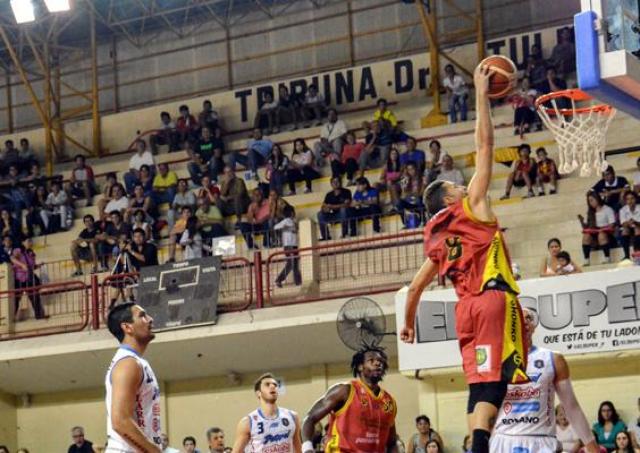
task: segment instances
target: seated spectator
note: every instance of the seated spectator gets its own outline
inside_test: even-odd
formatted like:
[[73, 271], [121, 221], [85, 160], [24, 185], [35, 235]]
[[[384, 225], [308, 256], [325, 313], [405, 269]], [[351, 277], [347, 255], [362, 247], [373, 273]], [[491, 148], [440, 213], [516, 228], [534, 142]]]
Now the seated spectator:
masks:
[[171, 204], [171, 208], [167, 214], [167, 219], [169, 230], [172, 230], [175, 224], [177, 215], [182, 212], [182, 207], [189, 207], [192, 214], [195, 209], [196, 203], [196, 199], [194, 194], [188, 190], [188, 186], [186, 180], [180, 179], [177, 186], [177, 192]]
[[140, 167], [139, 178], [139, 182], [134, 185], [134, 189], [137, 184], [142, 186], [145, 196], [151, 196], [153, 192], [153, 183], [154, 175], [151, 170], [149, 166], [145, 164]]
[[576, 273], [580, 272], [576, 266], [572, 262], [571, 256], [567, 251], [562, 251], [557, 254], [556, 258], [558, 263], [556, 270], [557, 275], [567, 275]]
[[415, 228], [421, 223], [424, 217], [425, 208], [422, 197], [424, 189], [423, 178], [418, 174], [416, 165], [412, 162], [408, 162], [405, 173], [400, 182], [401, 192], [396, 209], [400, 215], [403, 223], [406, 228]]
[[499, 199], [504, 200], [510, 198], [511, 191], [513, 186], [520, 187], [526, 186], [528, 191], [526, 198], [534, 197], [533, 185], [537, 177], [537, 166], [535, 160], [531, 158], [531, 147], [527, 144], [523, 144], [518, 147], [519, 160], [515, 161], [512, 167], [512, 170], [507, 179], [505, 194]]
[[6, 179], [8, 183], [3, 187], [2, 194], [4, 200], [2, 205], [12, 210], [13, 215], [18, 219], [22, 219], [22, 210], [30, 208], [30, 198], [26, 189], [20, 183], [17, 166], [11, 165], [9, 168], [9, 173]]
[[191, 436], [188, 436], [183, 439], [183, 443], [184, 453], [199, 453], [199, 450], [196, 449], [196, 442], [195, 438]]
[[[424, 171], [426, 163], [426, 156], [425, 152], [417, 148], [417, 143], [414, 137], [407, 137], [405, 150], [406, 151], [400, 154], [400, 163], [404, 168], [410, 162], [414, 162], [420, 174]], [[437, 140], [433, 140], [431, 144], [437, 144], [437, 155], [434, 151], [429, 152], [431, 169], [437, 165], [441, 155], [446, 154], [440, 151], [440, 144]], [[436, 155], [434, 164], [434, 155]]]
[[219, 158], [216, 160], [213, 159], [214, 153], [214, 148], [215, 144], [211, 134], [211, 130], [207, 127], [201, 128], [201, 137], [194, 145], [187, 148], [191, 160], [187, 167], [192, 180], [195, 185], [200, 185], [200, 180], [203, 175], [219, 174], [223, 169], [218, 168], [221, 160], [221, 151], [219, 151]]
[[538, 187], [538, 195], [541, 196], [545, 195], [544, 183], [549, 183], [551, 186], [549, 193], [550, 195], [557, 193], [557, 180], [559, 176], [556, 165], [553, 159], [549, 158], [544, 147], [541, 147], [536, 150], [536, 154], [538, 159], [536, 164], [537, 168], [536, 176], [536, 180]]
[[0, 174], [4, 175], [8, 174], [10, 166], [14, 166], [18, 169], [20, 164], [19, 151], [15, 147], [13, 140], [5, 140], [5, 148], [4, 152], [0, 156]]
[[368, 168], [373, 168], [381, 165], [387, 161], [389, 152], [394, 142], [393, 137], [388, 131], [382, 128], [381, 123], [374, 121], [370, 123], [363, 122], [363, 127], [366, 131], [365, 140], [365, 147], [362, 152], [360, 162], [360, 166], [361, 172]]
[[417, 433], [413, 434], [407, 445], [407, 453], [412, 453], [427, 452], [431, 453], [427, 448], [430, 442], [436, 442], [441, 452], [444, 445], [441, 436], [436, 431], [431, 428], [429, 416], [421, 415], [416, 418], [416, 425]]
[[540, 266], [540, 277], [547, 277], [566, 274], [568, 272], [558, 272], [568, 264], [574, 271], [570, 273], [580, 273], [582, 270], [579, 265], [573, 262], [570, 257], [567, 263], [567, 256], [563, 254], [562, 262], [559, 257], [561, 253], [567, 253], [562, 251], [561, 241], [557, 238], [552, 238], [547, 243], [547, 247], [549, 252], [549, 256], [544, 258], [543, 259]]
[[215, 195], [213, 201], [206, 197], [198, 197], [198, 208], [195, 214], [198, 220], [201, 235], [206, 240], [218, 237], [229, 235], [224, 226], [224, 218], [220, 210], [216, 205], [219, 195]]
[[109, 259], [112, 255], [117, 256], [122, 250], [121, 246], [123, 242], [128, 241], [131, 237], [131, 230], [130, 225], [124, 222], [121, 212], [117, 210], [112, 210], [109, 215], [110, 222], [106, 222], [103, 233], [97, 236], [99, 240], [98, 245], [98, 254], [103, 268], [108, 268]]
[[155, 210], [152, 199], [149, 195], [145, 195], [144, 190], [141, 184], [137, 184], [134, 189], [134, 193], [129, 200], [129, 204], [124, 214], [124, 222], [133, 223], [135, 212], [140, 210], [143, 212], [145, 221], [153, 223], [156, 216], [154, 210]]
[[559, 43], [554, 46], [549, 62], [557, 68], [561, 76], [566, 77], [574, 72], [576, 68], [576, 61], [575, 46], [572, 40], [571, 28], [565, 27], [560, 31]]
[[39, 163], [36, 162], [32, 164], [28, 175], [21, 180], [28, 182], [28, 186], [33, 189], [39, 186], [47, 187], [47, 181], [48, 183], [47, 177], [41, 174], [41, 168]]
[[535, 89], [539, 95], [541, 93], [540, 89], [542, 85], [546, 78], [546, 70], [543, 60], [535, 58], [532, 54], [527, 57], [527, 64], [525, 69], [524, 76], [529, 80], [530, 86]]
[[632, 441], [630, 433], [626, 431], [621, 431], [616, 435], [615, 442], [615, 449], [612, 451], [615, 453], [638, 453], [638, 449], [634, 448], [632, 444]]
[[176, 130], [178, 137], [179, 146], [186, 147], [186, 143], [194, 143], [198, 138], [199, 125], [194, 116], [190, 114], [188, 105], [181, 105], [179, 108], [179, 115], [176, 126]]
[[[558, 91], [567, 90], [567, 84], [565, 80], [557, 76], [556, 68], [552, 66], [548, 66], [546, 69], [546, 79], [540, 83], [539, 86], [535, 87], [542, 95]], [[570, 108], [570, 102], [568, 98], [561, 97], [561, 98], [556, 99], [556, 106], [560, 109]]]
[[162, 453], [180, 453], [179, 450], [173, 448], [169, 446], [169, 439], [167, 435], [168, 434], [162, 433], [161, 435], [161, 439]]
[[183, 205], [178, 212], [180, 216], [172, 225], [169, 231], [169, 235], [168, 258], [167, 263], [175, 262], [176, 245], [180, 239], [187, 226], [188, 219], [193, 216], [193, 208], [189, 205]]
[[157, 247], [151, 242], [147, 240], [149, 238], [144, 229], [137, 228], [132, 231], [132, 241], [128, 242], [123, 249], [123, 251], [128, 253], [129, 255], [132, 271], [139, 272], [141, 268], [149, 266], [155, 266], [159, 265]]
[[0, 211], [0, 235], [4, 236], [7, 235], [11, 236], [14, 242], [21, 242], [23, 238], [22, 228], [20, 220], [12, 216], [9, 210], [3, 207]]
[[118, 211], [124, 219], [125, 213], [129, 206], [129, 200], [126, 195], [124, 188], [120, 183], [115, 183], [111, 191], [112, 195], [110, 201], [106, 204], [104, 209], [102, 215], [103, 220], [110, 216], [113, 211]]
[[35, 163], [39, 163], [36, 155], [32, 148], [31, 148], [29, 140], [26, 138], [21, 138], [20, 141], [20, 149], [18, 153], [18, 167], [20, 176], [25, 176], [29, 174], [31, 166]]
[[333, 159], [331, 162], [332, 178], [340, 178], [346, 173], [348, 181], [346, 185], [351, 186], [355, 184], [354, 179], [356, 173], [359, 167], [362, 152], [364, 149], [365, 145], [356, 141], [355, 132], [348, 132], [346, 135], [346, 142], [343, 147], [340, 159]]
[[394, 142], [405, 141], [398, 138], [403, 134], [399, 129], [398, 120], [392, 111], [388, 109], [387, 99], [381, 98], [376, 102], [377, 108], [374, 113], [373, 120], [379, 122], [381, 126], [381, 128], [394, 137]]
[[[34, 314], [36, 319], [42, 319], [46, 318], [42, 304], [41, 297], [39, 291], [29, 291], [29, 288], [37, 287], [41, 285], [41, 281], [35, 271], [39, 266], [36, 261], [36, 255], [32, 248], [33, 244], [31, 238], [25, 238], [20, 247], [13, 248], [11, 258], [14, 280], [14, 290], [26, 289], [27, 296], [31, 303]], [[18, 291], [14, 295], [14, 314], [18, 314], [20, 302], [23, 292]]]
[[236, 163], [239, 163], [251, 171], [251, 177], [258, 181], [258, 167], [265, 165], [274, 145], [271, 140], [263, 138], [262, 130], [258, 129], [254, 129], [253, 134], [253, 138], [247, 142], [247, 153], [244, 155], [237, 151], [233, 153], [231, 160], [231, 165], [235, 172]]
[[66, 192], [62, 191], [59, 182], [53, 182], [51, 185], [51, 191], [47, 196], [44, 209], [40, 211], [41, 217], [47, 233], [51, 234], [59, 231], [68, 229], [71, 225], [72, 221], [72, 213], [69, 205], [69, 201]]
[[245, 212], [249, 204], [249, 197], [245, 183], [242, 179], [238, 178], [230, 166], [225, 166], [220, 188], [220, 197], [218, 206], [224, 216], [236, 215], [238, 221]]
[[387, 161], [383, 168], [378, 185], [377, 184], [379, 190], [386, 190], [389, 192], [390, 200], [393, 206], [397, 205], [399, 199], [400, 189], [400, 183], [402, 176], [402, 170], [400, 162], [400, 155], [397, 148], [392, 148]]
[[572, 453], [577, 451], [581, 445], [580, 437], [575, 433], [566, 416], [565, 411], [562, 405], [558, 404], [555, 409], [556, 423], [556, 436], [562, 448], [562, 452]]
[[304, 193], [312, 193], [312, 180], [321, 176], [313, 166], [314, 160], [312, 151], [306, 144], [303, 138], [298, 138], [294, 140], [294, 149], [290, 160], [286, 178], [289, 186], [289, 197], [296, 194], [295, 182], [305, 181], [305, 189]]
[[288, 202], [283, 198], [274, 190], [270, 190], [268, 195], [269, 211], [269, 215], [270, 227], [271, 227], [280, 221], [285, 218], [284, 209], [288, 206], [290, 206]]
[[145, 236], [149, 241], [153, 241], [153, 228], [152, 230], [153, 219], [148, 216], [145, 211], [141, 209], [136, 209], [132, 214], [129, 222], [131, 225], [131, 230], [141, 229], [145, 232]]
[[11, 257], [13, 253], [14, 244], [14, 240], [10, 234], [3, 234], [2, 239], [2, 243], [0, 249], [0, 263], [11, 263]]
[[610, 451], [616, 448], [615, 441], [618, 433], [625, 432], [627, 428], [623, 421], [620, 418], [612, 402], [608, 401], [603, 401], [600, 405], [598, 412], [598, 418], [592, 427], [595, 434], [597, 443], [603, 447]]
[[625, 204], [620, 210], [619, 215], [619, 219], [621, 227], [620, 236], [621, 244], [624, 251], [624, 259], [628, 260], [631, 259], [630, 246], [633, 245], [634, 253], [636, 255], [640, 253], [640, 208], [637, 204], [637, 195], [632, 191], [627, 191], [624, 196]]
[[351, 206], [353, 210], [353, 214], [358, 220], [362, 220], [366, 218], [372, 218], [374, 232], [378, 233], [381, 232], [380, 219], [381, 209], [378, 190], [372, 187], [366, 177], [359, 177], [356, 181], [356, 190], [353, 194]]
[[583, 230], [582, 248], [585, 261], [584, 266], [590, 266], [590, 253], [592, 249], [599, 248], [603, 251], [605, 258], [602, 264], [607, 264], [611, 262], [610, 253], [610, 249], [613, 244], [613, 233], [615, 232], [616, 220], [615, 212], [608, 206], [604, 204], [602, 199], [597, 193], [592, 190], [587, 193], [587, 199], [588, 209], [586, 222], [582, 215], [578, 215]]
[[209, 453], [227, 453], [230, 447], [225, 447], [225, 436], [224, 431], [220, 428], [216, 427], [212, 427], [206, 430], [206, 436], [209, 449]]
[[176, 124], [173, 122], [169, 113], [165, 111], [160, 113], [161, 122], [160, 126], [155, 133], [150, 135], [149, 141], [151, 150], [154, 155], [158, 154], [158, 145], [165, 145], [169, 146], [169, 152], [174, 152], [179, 150], [179, 142], [180, 138], [177, 129]]
[[158, 165], [158, 174], [156, 174], [153, 180], [153, 190], [152, 197], [156, 206], [166, 203], [172, 203], [175, 196], [178, 180], [177, 174], [173, 171], [169, 171], [169, 166], [165, 162]]
[[116, 172], [111, 172], [106, 175], [104, 184], [102, 188], [102, 197], [98, 200], [97, 204], [97, 208], [101, 221], [104, 216], [105, 207], [113, 198], [113, 190], [117, 182]]
[[608, 166], [606, 170], [603, 172], [602, 177], [592, 188], [602, 199], [605, 204], [613, 209], [617, 212], [621, 207], [624, 201], [622, 198], [622, 194], [631, 187], [628, 181], [624, 176], [616, 176], [615, 170], [612, 166]]
[[39, 236], [45, 234], [46, 230], [41, 213], [42, 210], [46, 209], [46, 200], [48, 195], [44, 186], [38, 186], [30, 195], [30, 206], [27, 211], [26, 219], [28, 235], [30, 237], [35, 236], [35, 227], [38, 227]]
[[449, 97], [448, 106], [449, 110], [450, 122], [455, 123], [458, 121], [457, 114], [460, 113], [460, 121], [466, 121], [468, 108], [467, 104], [469, 95], [467, 86], [463, 78], [457, 74], [453, 65], [448, 63], [445, 67], [445, 76], [443, 80], [443, 86], [446, 90]]
[[274, 144], [267, 163], [267, 172], [270, 190], [274, 190], [281, 196], [283, 193], [283, 188], [287, 181], [287, 173], [289, 166], [289, 158], [284, 153], [279, 144]]
[[195, 194], [196, 198], [207, 198], [212, 203], [219, 199], [220, 194], [220, 190], [217, 185], [211, 182], [210, 176], [203, 176], [201, 182], [201, 187], [195, 190]]
[[83, 221], [85, 228], [79, 233], [78, 238], [72, 241], [70, 251], [75, 267], [75, 271], [71, 277], [83, 276], [83, 273], [81, 265], [81, 261], [89, 261], [93, 264], [91, 272], [94, 273], [98, 271], [98, 256], [97, 245], [102, 232], [99, 226], [95, 223], [95, 219], [90, 213], [84, 216]]
[[[278, 102], [274, 101], [272, 93], [266, 92], [263, 96], [261, 103], [254, 120], [254, 129], [259, 129], [261, 132], [265, 130], [266, 135], [271, 135], [272, 132], [279, 133], [279, 129], [274, 129], [278, 115]], [[266, 122], [266, 129], [264, 126]]]
[[346, 124], [343, 120], [338, 119], [338, 115], [337, 110], [333, 108], [328, 108], [328, 122], [320, 128], [320, 140], [314, 144], [314, 153], [316, 166], [321, 167], [325, 164], [326, 159], [332, 160], [336, 159], [340, 159], [345, 138], [348, 131]]
[[198, 217], [192, 216], [187, 219], [186, 227], [180, 238], [179, 243], [183, 249], [183, 260], [187, 260], [201, 258], [203, 257], [205, 251], [210, 252], [212, 248], [204, 242], [203, 238], [198, 229]]
[[92, 198], [97, 192], [93, 170], [90, 165], [86, 165], [86, 158], [82, 155], [76, 155], [74, 159], [75, 165], [70, 174], [70, 191], [72, 196], [77, 199], [81, 199], [83, 198], [87, 200], [86, 206], [92, 206]]
[[[436, 180], [447, 181], [460, 186], [465, 184], [463, 173], [458, 169], [454, 167], [454, 162], [453, 157], [445, 153], [442, 158], [442, 165]], [[426, 173], [429, 170], [425, 170]], [[427, 175], [425, 173], [425, 178]]]
[[139, 139], [136, 142], [136, 152], [131, 157], [129, 161], [129, 171], [124, 174], [124, 181], [127, 193], [132, 193], [134, 185], [141, 181], [140, 176], [140, 170], [143, 165], [147, 165], [151, 173], [155, 172], [155, 159], [152, 153], [146, 149], [146, 141]]
[[221, 129], [219, 127], [213, 131], [213, 138], [212, 140], [214, 145], [212, 158], [210, 162], [210, 175], [213, 181], [217, 183], [219, 177], [223, 172], [224, 166], [231, 160], [231, 156], [225, 156], [225, 145], [221, 135]]
[[251, 193], [251, 197], [252, 201], [248, 208], [243, 221], [240, 222], [239, 227], [249, 249], [258, 249], [254, 242], [253, 235], [258, 234], [263, 234], [263, 247], [269, 247], [269, 231], [270, 209], [269, 201], [264, 199], [261, 190], [256, 188]]
[[284, 85], [279, 85], [279, 90], [278, 107], [276, 113], [276, 122], [274, 132], [278, 132], [281, 124], [284, 124], [287, 119], [294, 124], [292, 130], [298, 129], [298, 123], [301, 116], [300, 111], [300, 105], [295, 95], [290, 95], [288, 88]]
[[352, 199], [352, 195], [350, 190], [342, 187], [340, 178], [332, 178], [331, 181], [332, 190], [326, 194], [320, 211], [317, 215], [321, 236], [321, 240], [331, 240], [328, 225], [332, 223], [341, 223], [342, 233], [342, 238], [346, 238], [350, 232], [352, 237], [357, 237], [357, 228], [355, 216], [351, 207]]
[[295, 210], [290, 205], [284, 208], [284, 218], [274, 225], [273, 229], [281, 235], [281, 242], [285, 251], [286, 263], [283, 269], [276, 278], [275, 285], [281, 288], [289, 273], [293, 272], [294, 278], [294, 283], [297, 287], [302, 284], [302, 279], [299, 266], [298, 241], [297, 230], [297, 225], [295, 217]]
[[219, 128], [219, 124], [220, 118], [217, 111], [213, 110], [212, 104], [210, 100], [203, 100], [203, 109], [198, 116], [198, 120], [199, 126], [201, 130], [206, 127], [211, 131], [213, 131]]
[[322, 123], [322, 119], [327, 106], [323, 95], [318, 92], [318, 88], [315, 84], [311, 84], [308, 88], [303, 104], [303, 112], [305, 119], [309, 122], [313, 119], [315, 119], [315, 125], [319, 127]]
[[524, 77], [520, 83], [520, 87], [517, 91], [510, 95], [507, 99], [511, 104], [514, 110], [514, 135], [518, 135], [522, 137], [531, 131], [531, 127], [536, 121], [537, 117], [535, 107], [535, 99], [537, 98], [538, 92], [530, 86], [529, 78]]

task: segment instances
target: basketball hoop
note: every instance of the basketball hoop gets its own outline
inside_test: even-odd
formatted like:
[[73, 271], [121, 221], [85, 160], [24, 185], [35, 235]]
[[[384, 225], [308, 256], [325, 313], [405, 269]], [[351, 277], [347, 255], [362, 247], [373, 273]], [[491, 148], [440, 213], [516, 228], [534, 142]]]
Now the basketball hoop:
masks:
[[[553, 134], [558, 144], [559, 150], [559, 160], [558, 171], [562, 174], [568, 174], [580, 168], [580, 177], [586, 177], [591, 176], [594, 170], [599, 173], [605, 170], [608, 165], [604, 158], [607, 130], [616, 112], [615, 108], [605, 104], [596, 104], [591, 96], [578, 89], [570, 89], [543, 95], [536, 99], [535, 105], [540, 116], [545, 125]], [[558, 98], [568, 98], [571, 102], [571, 108], [559, 108], [557, 104]], [[585, 107], [583, 103], [589, 103]], [[576, 105], [581, 102], [582, 106]]]

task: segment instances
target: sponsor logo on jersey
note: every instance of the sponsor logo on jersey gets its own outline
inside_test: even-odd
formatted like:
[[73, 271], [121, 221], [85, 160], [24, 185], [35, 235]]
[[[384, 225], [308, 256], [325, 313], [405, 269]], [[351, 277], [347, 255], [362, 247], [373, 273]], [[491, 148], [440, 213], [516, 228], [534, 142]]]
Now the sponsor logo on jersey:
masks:
[[508, 425], [506, 426], [517, 424], [536, 424], [540, 422], [539, 417], [533, 416], [521, 416], [523, 417], [504, 418], [501, 420], [503, 425]]
[[271, 443], [275, 443], [280, 442], [289, 438], [290, 432], [291, 431], [286, 431], [286, 432], [278, 434], [268, 434], [264, 437], [263, 442], [265, 445]]
[[531, 412], [536, 412], [540, 410], [540, 401], [528, 401], [526, 402], [515, 402], [513, 403], [509, 402], [505, 402], [503, 406], [505, 414], [509, 414], [511, 413], [515, 414]]
[[[534, 388], [530, 387], [526, 388], [517, 387], [513, 387], [509, 389], [505, 398], [506, 401], [514, 401], [529, 400], [539, 398], [541, 394], [540, 388]], [[532, 376], [528, 376], [535, 382], [538, 380], [539, 376], [534, 380]]]
[[541, 369], [544, 368], [544, 361], [540, 359], [536, 360], [535, 359], [534, 364], [535, 368]]
[[274, 422], [273, 421], [269, 427], [270, 428], [277, 428], [279, 426], [279, 422], [277, 421]]

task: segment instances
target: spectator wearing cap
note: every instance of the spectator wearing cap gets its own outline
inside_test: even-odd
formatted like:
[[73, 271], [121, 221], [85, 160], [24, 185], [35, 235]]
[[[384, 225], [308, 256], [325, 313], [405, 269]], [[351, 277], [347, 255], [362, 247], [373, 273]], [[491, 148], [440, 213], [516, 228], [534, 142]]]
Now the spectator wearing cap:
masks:
[[165, 203], [171, 203], [174, 199], [178, 182], [177, 174], [174, 171], [170, 170], [167, 163], [161, 163], [158, 167], [158, 174], [155, 175], [153, 181], [153, 195], [152, 193], [153, 200], [156, 206]]
[[331, 160], [340, 159], [345, 138], [348, 131], [346, 124], [343, 120], [338, 119], [337, 109], [331, 108], [328, 111], [328, 122], [321, 127], [320, 132], [320, 140], [314, 144], [314, 154], [317, 166], [322, 167], [327, 159]]
[[380, 217], [381, 213], [381, 209], [378, 189], [371, 186], [368, 179], [365, 177], [360, 177], [355, 181], [356, 185], [356, 189], [353, 194], [352, 204], [353, 214], [359, 221], [368, 218], [372, 218], [373, 222], [373, 230], [377, 233], [381, 232]]
[[592, 188], [602, 199], [605, 205], [610, 207], [617, 212], [623, 204], [622, 195], [625, 190], [630, 188], [629, 181], [623, 176], [617, 176], [613, 166], [608, 166], [602, 175], [602, 177]]
[[513, 186], [520, 187], [526, 186], [528, 191], [525, 197], [526, 198], [534, 197], [533, 184], [535, 183], [537, 176], [537, 165], [534, 159], [531, 158], [531, 147], [527, 144], [521, 144], [518, 149], [519, 159], [513, 163], [512, 170], [507, 179], [505, 193], [500, 199], [502, 200], [509, 199]]
[[326, 194], [319, 213], [317, 215], [321, 236], [321, 240], [331, 240], [331, 236], [329, 232], [328, 225], [332, 223], [341, 223], [342, 238], [346, 238], [350, 233], [352, 237], [357, 236], [357, 228], [356, 221], [352, 207], [352, 195], [350, 190], [342, 187], [341, 178], [332, 178], [331, 181], [332, 190]]
[[152, 175], [155, 171], [156, 163], [153, 155], [150, 151], [146, 149], [146, 142], [139, 138], [135, 143], [136, 150], [129, 160], [129, 171], [124, 174], [124, 182], [127, 193], [131, 193], [134, 186], [141, 181], [140, 174], [141, 167], [146, 164]]
[[305, 181], [305, 193], [312, 193], [312, 180], [321, 176], [313, 166], [314, 160], [313, 153], [302, 138], [296, 138], [293, 143], [294, 149], [289, 164], [286, 177], [289, 187], [289, 195], [295, 195], [296, 191], [295, 182]]
[[71, 172], [70, 177], [70, 190], [73, 197], [78, 198], [83, 198], [87, 200], [87, 206], [91, 206], [92, 202], [92, 198], [97, 192], [93, 170], [90, 166], [86, 164], [86, 158], [82, 155], [76, 155], [74, 159], [74, 167]]
[[176, 126], [176, 131], [177, 129], [179, 143], [183, 145], [187, 142], [194, 143], [198, 138], [199, 125], [194, 116], [190, 114], [188, 105], [181, 105], [179, 108], [179, 115]]
[[460, 116], [460, 121], [466, 121], [467, 117], [468, 105], [467, 105], [469, 93], [465, 82], [461, 75], [456, 73], [454, 66], [448, 63], [445, 67], [445, 76], [443, 80], [443, 85], [447, 92], [449, 97], [448, 106], [449, 110], [450, 122], [455, 124], [458, 120], [458, 111]]
[[621, 231], [620, 239], [624, 252], [624, 259], [631, 260], [630, 247], [633, 244], [634, 254], [640, 256], [640, 208], [637, 204], [637, 196], [633, 191], [629, 190], [624, 195], [625, 205], [620, 209], [619, 216]]
[[256, 234], [263, 234], [263, 246], [268, 248], [269, 244], [270, 206], [269, 201], [264, 199], [261, 190], [256, 188], [251, 193], [251, 202], [244, 217], [244, 221], [240, 222], [239, 227], [249, 249], [257, 249], [253, 236]]
[[149, 139], [151, 150], [155, 156], [158, 152], [158, 145], [164, 145], [169, 146], [169, 152], [174, 152], [179, 150], [179, 141], [180, 139], [175, 122], [172, 121], [171, 116], [168, 112], [164, 111], [160, 115], [161, 123], [159, 128], [152, 134], [151, 134]]
[[231, 166], [235, 171], [236, 163], [239, 163], [249, 170], [251, 178], [259, 181], [258, 172], [258, 168], [266, 163], [268, 158], [271, 153], [273, 146], [273, 142], [270, 140], [263, 137], [262, 130], [256, 127], [253, 132], [253, 138], [248, 141], [247, 144], [246, 155], [239, 152], [238, 151], [234, 152], [231, 158]]
[[309, 86], [303, 102], [303, 113], [305, 118], [309, 123], [313, 118], [316, 126], [321, 125], [323, 116], [326, 109], [326, 102], [323, 95], [319, 93], [318, 88], [314, 83]]
[[273, 132], [277, 133], [280, 130], [275, 130], [274, 126], [277, 120], [279, 103], [273, 99], [273, 94], [269, 92], [265, 92], [262, 99], [260, 100], [260, 104], [254, 120], [254, 129], [258, 129], [263, 130], [266, 122], [266, 135], [269, 135]]

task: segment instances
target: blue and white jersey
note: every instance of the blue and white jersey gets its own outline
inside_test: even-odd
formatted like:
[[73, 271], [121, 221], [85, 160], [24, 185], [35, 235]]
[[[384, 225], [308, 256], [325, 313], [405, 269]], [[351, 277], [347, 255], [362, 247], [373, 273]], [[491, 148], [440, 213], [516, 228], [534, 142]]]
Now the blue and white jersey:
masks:
[[554, 381], [555, 377], [555, 368], [552, 351], [542, 348], [532, 347], [528, 355], [527, 375], [531, 378], [529, 383], [521, 385], [509, 385], [506, 396], [498, 415], [494, 433], [512, 436], [546, 436], [555, 437], [556, 428], [554, 407], [555, 391]]
[[288, 453], [293, 452], [293, 441], [296, 430], [296, 415], [293, 411], [283, 408], [278, 408], [276, 415], [270, 418], [265, 417], [260, 408], [252, 412], [248, 416], [250, 431], [250, 439], [245, 451], [247, 453]]

